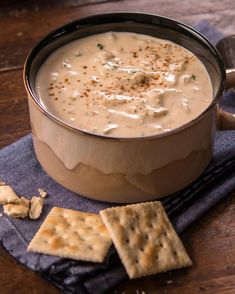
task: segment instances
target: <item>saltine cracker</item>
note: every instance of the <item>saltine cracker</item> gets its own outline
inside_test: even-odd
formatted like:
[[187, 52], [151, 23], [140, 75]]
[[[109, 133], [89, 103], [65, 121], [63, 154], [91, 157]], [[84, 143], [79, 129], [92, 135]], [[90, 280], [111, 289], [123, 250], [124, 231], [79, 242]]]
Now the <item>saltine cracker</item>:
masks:
[[44, 222], [28, 246], [28, 250], [31, 251], [79, 260], [95, 262], [103, 262], [111, 243], [111, 239], [101, 219], [100, 215], [89, 213], [81, 212], [73, 210], [55, 207], [54, 207], [48, 215]]
[[102, 218], [117, 250], [120, 258], [128, 274], [131, 279], [158, 273], [180, 268], [192, 265], [192, 263], [182, 243], [171, 224], [160, 201], [129, 205], [125, 206], [109, 208], [100, 212]]

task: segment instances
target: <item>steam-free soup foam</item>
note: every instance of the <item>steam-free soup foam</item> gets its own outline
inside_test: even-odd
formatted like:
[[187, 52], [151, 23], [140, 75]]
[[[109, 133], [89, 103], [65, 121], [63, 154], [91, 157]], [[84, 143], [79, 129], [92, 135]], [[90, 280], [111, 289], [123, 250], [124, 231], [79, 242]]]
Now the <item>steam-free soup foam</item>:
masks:
[[36, 90], [41, 102], [49, 112], [69, 124], [86, 131], [98, 134], [115, 137], [136, 137], [147, 136], [162, 133], [178, 127], [192, 120], [205, 110], [211, 102], [213, 93], [210, 78], [202, 62], [190, 52], [184, 48], [172, 42], [140, 34], [124, 32], [109, 32], [94, 35], [71, 42], [58, 49], [49, 56], [39, 70], [36, 80]]

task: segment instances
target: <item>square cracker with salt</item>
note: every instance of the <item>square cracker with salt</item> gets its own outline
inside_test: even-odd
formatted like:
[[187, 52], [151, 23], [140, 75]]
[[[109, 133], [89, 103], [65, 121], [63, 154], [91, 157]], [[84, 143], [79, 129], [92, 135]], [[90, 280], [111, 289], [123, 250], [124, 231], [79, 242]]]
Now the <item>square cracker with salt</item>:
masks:
[[41, 253], [79, 260], [97, 262], [103, 262], [104, 259], [111, 244], [111, 239], [101, 219], [100, 215], [89, 213], [81, 212], [73, 210], [55, 207], [54, 207], [48, 215], [44, 222], [28, 246], [28, 250]]
[[122, 262], [128, 274], [131, 279], [179, 268], [190, 266], [192, 263], [181, 241], [172, 226], [161, 203], [157, 201], [156, 202], [152, 202], [109, 208], [100, 212], [102, 218], [108, 230]]

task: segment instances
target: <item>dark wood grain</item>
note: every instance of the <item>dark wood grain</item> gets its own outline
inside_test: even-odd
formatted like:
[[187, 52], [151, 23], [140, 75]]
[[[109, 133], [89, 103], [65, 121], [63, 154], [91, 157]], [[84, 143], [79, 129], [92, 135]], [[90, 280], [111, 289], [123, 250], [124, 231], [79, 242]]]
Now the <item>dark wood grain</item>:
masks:
[[40, 277], [39, 275], [29, 270], [25, 267], [17, 263], [15, 259], [8, 254], [1, 246], [0, 249], [0, 269], [1, 273], [0, 280], [0, 286], [1, 288], [0, 293], [3, 294], [48, 294], [48, 293], [52, 294], [56, 294], [61, 293], [60, 291], [48, 282]]
[[[5, 14], [2, 13], [0, 8], [0, 27], [5, 29], [0, 30], [0, 70], [8, 70], [12, 68], [21, 68], [27, 55], [27, 54], [34, 44], [47, 33], [58, 26], [78, 18], [92, 14], [106, 12], [110, 11], [127, 10], [143, 11], [165, 15], [169, 17], [174, 17], [180, 20], [185, 20], [189, 23], [194, 23], [209, 17], [212, 23], [216, 23], [218, 28], [220, 25], [224, 28], [225, 18], [224, 14], [230, 12], [227, 17], [227, 26], [235, 26], [235, 21], [230, 11], [235, 11], [235, 1], [224, 0], [221, 5], [221, 0], [209, 0], [201, 2], [197, 1], [180, 0], [151, 0], [147, 1], [141, 0], [130, 0], [128, 1], [119, 1], [79, 7], [71, 7], [69, 0], [67, 7], [64, 0], [59, 7], [58, 3], [52, 8], [47, 5], [39, 5], [37, 9], [32, 9], [30, 5], [15, 9], [8, 8]], [[177, 1], [182, 4], [177, 6], [176, 2]], [[25, 5], [31, 1], [25, 2]]]
[[22, 78], [22, 74], [21, 70], [14, 70], [0, 73], [0, 127], [0, 147], [5, 146], [30, 132], [30, 127], [27, 102], [26, 93], [24, 89]]
[[[100, 13], [109, 11], [128, 10], [142, 11], [160, 14], [176, 18], [190, 24], [195, 24], [202, 20], [207, 19], [224, 33], [235, 33], [235, 0], [207, 0], [203, 1], [185, 0], [127, 0], [82, 6], [80, 0], [22, 1], [11, 1], [1, 1], [0, 8], [0, 147], [4, 147], [17, 139], [30, 132], [30, 127], [26, 95], [22, 80], [22, 70], [24, 61], [30, 49], [41, 38], [52, 29], [74, 19], [95, 13]], [[110, 293], [131, 294], [168, 293], [172, 294], [217, 293], [235, 294], [235, 195], [234, 193], [215, 207], [187, 231], [182, 236], [185, 245], [194, 263], [193, 268], [181, 270], [133, 281], [128, 280]], [[60, 291], [33, 272], [21, 265], [0, 246], [0, 293], [7, 294], [35, 294], [60, 293]]]

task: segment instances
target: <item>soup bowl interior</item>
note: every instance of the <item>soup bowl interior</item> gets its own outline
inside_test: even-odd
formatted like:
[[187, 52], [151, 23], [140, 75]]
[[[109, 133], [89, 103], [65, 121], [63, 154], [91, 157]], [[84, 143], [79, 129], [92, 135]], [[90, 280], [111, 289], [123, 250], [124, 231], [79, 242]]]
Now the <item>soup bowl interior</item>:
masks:
[[187, 49], [200, 59], [206, 68], [210, 76], [213, 88], [213, 98], [219, 97], [223, 89], [225, 78], [223, 63], [220, 56], [214, 46], [202, 35], [197, 31], [177, 21], [159, 16], [139, 13], [109, 13], [111, 14], [96, 15], [72, 22], [56, 30], [48, 35], [37, 45], [33, 49], [27, 60], [25, 68], [25, 77], [26, 87], [36, 102], [40, 103], [35, 91], [35, 83], [37, 72], [42, 64], [50, 54], [58, 48], [74, 40], [92, 35], [109, 31], [128, 32], [140, 33], [163, 39], [169, 40]]

